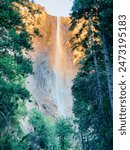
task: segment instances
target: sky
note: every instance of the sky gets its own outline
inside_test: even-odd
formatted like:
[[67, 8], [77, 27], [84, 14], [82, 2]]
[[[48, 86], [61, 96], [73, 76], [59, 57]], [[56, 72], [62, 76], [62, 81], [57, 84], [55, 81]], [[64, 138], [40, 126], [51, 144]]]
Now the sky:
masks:
[[54, 16], [69, 16], [70, 11], [73, 3], [73, 0], [34, 0], [34, 1], [42, 6], [44, 6], [47, 13]]

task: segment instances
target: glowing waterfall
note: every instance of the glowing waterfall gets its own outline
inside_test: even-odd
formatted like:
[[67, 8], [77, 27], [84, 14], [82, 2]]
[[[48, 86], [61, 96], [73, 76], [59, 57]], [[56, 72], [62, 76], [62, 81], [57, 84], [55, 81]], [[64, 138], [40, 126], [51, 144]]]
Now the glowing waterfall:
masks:
[[65, 98], [66, 92], [67, 89], [66, 88], [65, 82], [63, 68], [64, 70], [64, 62], [65, 64], [64, 59], [64, 53], [62, 49], [61, 39], [60, 35], [61, 27], [60, 19], [58, 16], [57, 20], [57, 24], [56, 37], [55, 54], [54, 69], [55, 78], [54, 89], [55, 99], [58, 109], [60, 115], [65, 116], [66, 116], [66, 105], [65, 100], [66, 102]]
[[31, 93], [33, 102], [32, 103], [28, 102], [27, 104], [27, 108], [28, 112], [30, 109], [35, 108], [39, 110], [44, 114], [46, 115], [50, 115], [55, 118], [59, 117], [64, 116], [64, 117], [73, 115], [72, 110], [73, 99], [71, 91], [72, 83], [72, 81], [76, 74], [76, 68], [73, 63], [73, 53], [71, 49], [69, 41], [71, 38], [71, 34], [69, 31], [70, 22], [70, 18], [63, 17], [59, 17], [59, 18], [48, 15], [45, 12], [45, 20], [41, 20], [41, 24], [37, 25], [40, 27], [40, 32], [43, 36], [39, 38], [40, 37], [34, 37], [33, 42], [34, 47], [35, 51], [30, 52], [29, 55], [30, 55], [33, 62], [33, 68], [34, 74], [29, 76], [27, 82], [27, 87], [30, 92]]

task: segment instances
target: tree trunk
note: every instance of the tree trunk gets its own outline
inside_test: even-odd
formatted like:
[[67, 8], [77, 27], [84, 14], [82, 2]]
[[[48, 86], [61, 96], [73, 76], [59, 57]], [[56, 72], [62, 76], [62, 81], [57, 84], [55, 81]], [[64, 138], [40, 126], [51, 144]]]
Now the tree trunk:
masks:
[[61, 149], [64, 150], [65, 146], [64, 142], [65, 138], [64, 140], [64, 135], [62, 135], [61, 138]]
[[103, 98], [101, 84], [99, 72], [98, 67], [98, 63], [97, 59], [96, 52], [93, 48], [94, 44], [93, 39], [93, 35], [91, 29], [91, 25], [92, 21], [93, 20], [89, 19], [88, 24], [88, 30], [92, 33], [90, 35], [91, 45], [93, 56], [95, 69], [96, 73], [97, 82], [98, 90], [97, 88], [99, 95], [98, 93], [99, 97], [98, 95], [99, 103], [99, 108], [101, 111], [102, 106]]
[[81, 138], [82, 146], [82, 150], [86, 150], [86, 146], [85, 142], [82, 131], [80, 131]]
[[109, 53], [107, 47], [105, 37], [103, 33], [102, 37], [103, 41], [103, 50], [105, 62], [106, 72], [107, 77], [108, 87], [109, 92], [110, 104], [113, 112], [113, 74], [111, 62], [109, 57]]
[[97, 58], [95, 50], [93, 50], [94, 66], [95, 66], [96, 74], [97, 81], [98, 91], [99, 95], [98, 93], [99, 97], [99, 108], [102, 108], [103, 99], [102, 92], [101, 84], [100, 77], [99, 73], [98, 66]]

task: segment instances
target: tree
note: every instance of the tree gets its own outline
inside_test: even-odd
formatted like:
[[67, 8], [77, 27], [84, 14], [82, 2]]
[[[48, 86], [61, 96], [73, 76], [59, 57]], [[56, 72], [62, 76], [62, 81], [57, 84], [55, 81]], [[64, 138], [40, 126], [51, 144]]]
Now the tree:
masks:
[[56, 125], [56, 132], [58, 139], [60, 147], [61, 150], [69, 150], [71, 147], [71, 143], [73, 131], [73, 127], [72, 122], [68, 119], [60, 118], [62, 119], [57, 120]]
[[56, 134], [55, 136], [55, 126], [54, 122], [51, 117], [47, 117], [43, 116], [40, 112], [36, 110], [32, 110], [31, 114], [30, 112], [30, 117], [29, 121], [34, 128], [34, 133], [32, 135], [33, 138], [32, 138], [30, 147], [34, 147], [29, 149], [37, 149], [35, 148], [39, 146], [44, 149], [52, 150], [56, 149], [57, 145], [55, 138]]
[[[96, 149], [105, 150], [112, 149], [112, 96], [111, 98], [112, 92], [112, 39], [112, 0], [106, 0], [102, 3], [101, 1], [90, 0], [84, 1], [86, 0], [75, 0], [72, 9], [71, 20], [72, 18], [70, 29], [73, 35], [71, 42], [73, 51], [80, 51], [84, 52], [84, 57], [81, 58], [79, 62], [79, 71], [73, 82], [72, 90], [72, 94], [74, 98], [73, 103], [74, 101], [73, 109], [79, 128], [79, 133], [82, 144], [82, 150], [91, 149]], [[108, 36], [105, 35], [108, 34]], [[109, 43], [109, 45], [106, 44]]]
[[[15, 124], [18, 123], [16, 116], [16, 112], [19, 104], [19, 101], [25, 100], [30, 98], [30, 94], [29, 93], [25, 87], [25, 80], [27, 76], [31, 73], [32, 73], [32, 64], [31, 60], [23, 55], [23, 50], [27, 53], [28, 51], [32, 49], [31, 46], [31, 39], [29, 35], [26, 31], [25, 26], [22, 22], [18, 7], [14, 4], [17, 3], [21, 3], [21, 1], [14, 0], [10, 0], [4, 1], [2, 0], [0, 4], [0, 21], [1, 19], [0, 26], [0, 39], [1, 37], [0, 44], [0, 123], [1, 121], [0, 128], [0, 141], [3, 141], [8, 143], [10, 142], [7, 142], [9, 138], [15, 131]], [[9, 145], [0, 145], [0, 149], [7, 149], [5, 148]], [[11, 150], [11, 146], [10, 144], [10, 148]]]

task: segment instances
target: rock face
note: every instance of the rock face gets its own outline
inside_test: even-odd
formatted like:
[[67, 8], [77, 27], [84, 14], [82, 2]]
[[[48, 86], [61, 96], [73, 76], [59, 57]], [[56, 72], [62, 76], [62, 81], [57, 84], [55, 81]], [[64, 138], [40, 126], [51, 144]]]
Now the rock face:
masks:
[[[35, 24], [35, 27], [39, 29], [41, 37], [33, 37], [33, 43], [34, 51], [30, 53], [29, 54], [33, 62], [33, 68], [34, 74], [29, 76], [27, 80], [27, 87], [31, 93], [32, 95], [33, 102], [27, 103], [27, 106], [28, 110], [35, 108], [39, 109], [42, 112], [47, 115], [50, 115], [54, 117], [54, 118], [60, 116], [67, 116], [72, 114], [71, 109], [72, 111], [72, 101], [71, 88], [72, 80], [75, 74], [75, 68], [73, 64], [72, 52], [71, 52], [69, 43], [70, 37], [68, 29], [69, 29], [69, 25], [70, 19], [68, 18], [57, 18], [53, 16], [48, 15], [42, 8], [39, 8], [41, 12], [40, 16], [36, 14], [34, 17], [33, 24]], [[31, 31], [31, 27], [27, 29]]]

